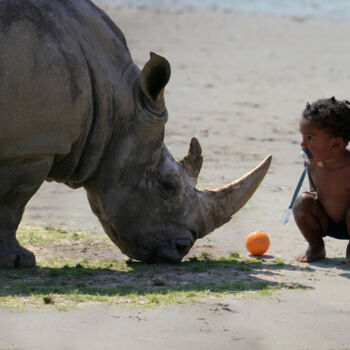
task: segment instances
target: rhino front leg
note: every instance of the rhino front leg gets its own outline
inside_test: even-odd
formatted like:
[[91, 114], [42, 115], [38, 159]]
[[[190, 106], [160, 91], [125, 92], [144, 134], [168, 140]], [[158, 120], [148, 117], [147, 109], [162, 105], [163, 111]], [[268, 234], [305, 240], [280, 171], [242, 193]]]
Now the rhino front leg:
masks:
[[34, 267], [36, 262], [34, 254], [30, 251], [20, 246], [16, 238], [16, 231], [21, 220], [25, 206], [29, 200], [47, 177], [53, 162], [53, 157], [38, 157], [34, 159], [19, 158], [12, 160], [0, 161], [0, 262], [0, 267]]

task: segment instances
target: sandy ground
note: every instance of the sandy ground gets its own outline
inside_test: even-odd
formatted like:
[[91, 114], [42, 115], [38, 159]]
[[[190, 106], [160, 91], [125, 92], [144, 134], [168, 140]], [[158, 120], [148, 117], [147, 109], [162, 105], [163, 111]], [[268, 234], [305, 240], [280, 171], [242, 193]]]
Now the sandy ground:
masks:
[[[287, 265], [297, 267], [292, 273], [283, 268], [273, 276], [266, 275], [259, 278], [299, 282], [312, 288], [307, 291], [282, 290], [269, 297], [257, 297], [210, 299], [190, 304], [166, 306], [148, 310], [142, 310], [96, 305], [66, 312], [50, 311], [13, 312], [6, 310], [0, 310], [0, 350], [83, 349], [189, 349], [350, 349], [350, 335], [348, 328], [350, 317], [350, 303], [348, 297], [350, 270], [343, 262], [346, 242], [326, 239], [327, 260], [309, 265], [309, 271], [298, 269], [294, 257], [307, 248], [292, 218], [289, 226], [282, 226], [281, 220], [284, 210], [288, 205], [302, 170], [302, 162], [299, 152], [298, 118], [306, 102], [325, 97], [349, 98], [348, 91], [350, 83], [348, 34], [350, 30], [350, 23], [332, 22], [324, 20], [291, 19], [194, 10], [190, 11], [149, 10], [132, 8], [117, 8], [102, 6], [124, 32], [135, 63], [141, 67], [148, 59], [149, 52], [153, 51], [166, 57], [172, 65], [172, 76], [166, 91], [166, 98], [169, 115], [165, 139], [166, 144], [177, 160], [186, 153], [191, 136], [196, 136], [200, 140], [204, 153], [204, 164], [199, 179], [199, 188], [215, 187], [234, 180], [255, 166], [268, 154], [274, 155], [272, 165], [266, 178], [252, 199], [228, 224], [196, 243], [193, 252], [204, 250], [215, 255], [224, 255], [234, 251], [248, 257], [244, 244], [247, 233], [259, 229], [269, 233], [271, 244], [267, 257], [281, 257]], [[44, 184], [28, 206], [24, 221], [66, 226], [73, 228], [82, 227], [99, 234], [102, 229], [90, 210], [83, 190], [71, 190], [59, 184]]]

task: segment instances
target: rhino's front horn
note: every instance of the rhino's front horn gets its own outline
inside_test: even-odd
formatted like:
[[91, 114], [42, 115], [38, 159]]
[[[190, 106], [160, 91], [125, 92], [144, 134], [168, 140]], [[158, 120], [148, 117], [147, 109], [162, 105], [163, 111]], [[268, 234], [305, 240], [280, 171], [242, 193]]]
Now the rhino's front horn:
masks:
[[207, 224], [203, 233], [198, 238], [202, 237], [230, 220], [233, 215], [240, 209], [241, 209], [254, 193], [263, 179], [268, 170], [271, 163], [272, 158], [271, 154], [254, 169], [249, 172], [239, 179], [225, 186], [212, 190], [203, 190], [202, 193], [204, 196], [206, 204], [205, 206], [209, 212], [207, 217], [212, 219], [207, 221]]
[[187, 174], [192, 182], [195, 184], [197, 183], [197, 179], [201, 169], [203, 161], [202, 152], [202, 150], [199, 142], [194, 136], [191, 140], [189, 150], [187, 154], [180, 162], [180, 163], [184, 170]]

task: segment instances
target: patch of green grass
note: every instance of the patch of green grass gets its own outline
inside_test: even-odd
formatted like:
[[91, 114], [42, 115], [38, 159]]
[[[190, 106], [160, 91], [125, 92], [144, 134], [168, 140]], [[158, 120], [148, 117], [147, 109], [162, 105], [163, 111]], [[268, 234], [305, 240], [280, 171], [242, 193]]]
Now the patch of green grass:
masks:
[[237, 270], [242, 271], [251, 271], [251, 268], [247, 266], [241, 265], [240, 264], [237, 268]]
[[262, 295], [266, 295], [276, 289], [276, 287], [272, 288], [269, 284], [264, 282], [248, 285], [242, 282], [235, 283], [222, 283], [221, 285], [211, 284], [204, 284], [198, 283], [182, 287], [166, 288], [136, 288], [133, 286], [123, 286], [105, 289], [101, 289], [87, 288], [84, 286], [68, 291], [64, 288], [49, 288], [44, 286], [39, 288], [27, 288], [22, 285], [21, 288], [13, 288], [18, 292], [11, 296], [2, 297], [0, 305], [15, 308], [20, 308], [26, 305], [30, 305], [55, 306], [59, 307], [66, 306], [73, 306], [76, 304], [92, 302], [107, 302], [113, 304], [128, 304], [147, 305], [152, 306], [162, 304], [185, 303], [207, 297], [238, 296], [245, 292], [252, 292], [257, 291]]
[[275, 257], [274, 263], [273, 261], [274, 266], [279, 267], [283, 267], [285, 263], [284, 262], [282, 258], [278, 257], [276, 259]]
[[85, 232], [81, 231], [68, 231], [61, 227], [48, 226], [42, 227], [24, 225], [20, 225], [17, 231], [17, 238], [21, 244], [26, 245], [39, 245], [39, 244], [56, 242], [65, 241], [78, 241], [82, 242], [86, 245], [93, 243], [100, 242], [98, 243], [104, 242], [111, 243], [105, 236], [100, 236], [89, 234]]

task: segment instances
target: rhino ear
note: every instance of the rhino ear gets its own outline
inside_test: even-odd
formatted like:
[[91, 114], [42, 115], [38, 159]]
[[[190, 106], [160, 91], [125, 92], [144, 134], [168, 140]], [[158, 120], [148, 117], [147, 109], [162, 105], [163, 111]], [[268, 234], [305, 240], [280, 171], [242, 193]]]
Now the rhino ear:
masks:
[[163, 57], [151, 52], [149, 61], [147, 62], [142, 70], [140, 78], [140, 85], [143, 92], [147, 98], [150, 103], [157, 109], [165, 109], [164, 96], [164, 88], [169, 80], [171, 71], [169, 62]]

